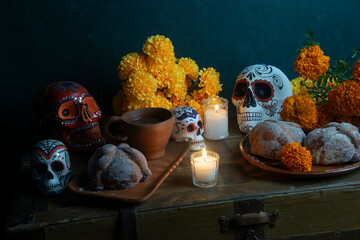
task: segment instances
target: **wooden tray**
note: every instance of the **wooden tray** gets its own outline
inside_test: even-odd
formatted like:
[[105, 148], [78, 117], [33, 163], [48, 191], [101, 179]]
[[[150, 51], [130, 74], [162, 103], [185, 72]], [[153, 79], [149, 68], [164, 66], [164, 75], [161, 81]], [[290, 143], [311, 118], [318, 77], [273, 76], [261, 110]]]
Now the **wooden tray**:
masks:
[[312, 171], [303, 172], [301, 171], [293, 171], [289, 170], [283, 165], [274, 165], [273, 161], [269, 159], [259, 156], [251, 154], [250, 149], [250, 144], [249, 139], [247, 134], [240, 142], [240, 150], [243, 155], [247, 161], [256, 166], [264, 170], [293, 177], [311, 178], [332, 176], [337, 175], [348, 173], [357, 169], [360, 168], [360, 162], [344, 164], [328, 166], [322, 165], [312, 165]]
[[160, 185], [178, 165], [189, 150], [190, 146], [189, 142], [177, 142], [169, 141], [165, 150], [165, 155], [162, 159], [156, 160], [148, 161], [148, 165], [153, 174], [147, 180], [136, 185], [134, 187], [122, 190], [102, 190], [100, 191], [92, 190], [91, 185], [90, 178], [86, 170], [84, 171], [70, 182], [68, 186], [74, 192], [82, 195], [100, 197], [124, 201], [133, 203], [142, 202], [148, 199], [156, 190]]

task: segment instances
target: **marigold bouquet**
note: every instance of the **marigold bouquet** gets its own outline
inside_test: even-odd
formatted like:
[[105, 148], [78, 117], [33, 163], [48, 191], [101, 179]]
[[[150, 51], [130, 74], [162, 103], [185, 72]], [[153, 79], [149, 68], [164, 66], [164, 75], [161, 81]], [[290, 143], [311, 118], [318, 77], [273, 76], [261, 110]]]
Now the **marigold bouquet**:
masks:
[[[295, 78], [291, 82], [294, 97], [285, 101], [281, 113], [281, 117], [289, 121], [297, 122], [306, 132], [322, 126], [332, 121], [344, 122], [348, 122], [360, 128], [360, 94], [357, 89], [360, 87], [360, 59], [358, 59], [352, 67], [350, 62], [355, 60], [356, 55], [360, 54], [360, 48], [353, 50], [353, 54], [344, 60], [336, 60], [332, 66], [329, 65], [330, 57], [324, 55], [319, 43], [314, 41], [313, 33], [309, 28], [305, 35], [307, 41], [301, 49], [294, 64], [294, 70], [299, 73], [299, 77]], [[317, 113], [317, 117], [313, 116]]]
[[160, 107], [170, 109], [177, 106], [184, 105], [190, 106], [196, 109], [203, 118], [202, 100], [217, 96], [222, 89], [222, 84], [220, 84], [220, 74], [212, 67], [200, 70], [194, 59], [182, 57], [178, 60], [175, 56], [174, 47], [170, 39], [160, 35], [156, 35], [148, 38], [143, 45], [142, 50], [144, 54], [136, 52], [130, 53], [124, 56], [121, 60], [117, 69], [122, 88], [113, 98], [113, 112], [118, 115], [128, 111], [146, 107]]

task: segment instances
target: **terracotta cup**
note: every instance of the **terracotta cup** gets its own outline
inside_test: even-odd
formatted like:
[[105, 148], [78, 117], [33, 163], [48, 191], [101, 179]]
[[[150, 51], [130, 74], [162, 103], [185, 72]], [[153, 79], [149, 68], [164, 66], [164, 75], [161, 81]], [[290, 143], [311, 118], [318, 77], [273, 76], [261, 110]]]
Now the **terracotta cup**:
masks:
[[124, 142], [128, 143], [131, 147], [135, 148], [142, 152], [148, 160], [154, 160], [162, 158], [165, 154], [165, 148], [170, 138], [175, 120], [174, 114], [169, 110], [162, 108], [143, 108], [136, 110], [127, 112], [120, 116], [111, 116], [106, 119], [103, 124], [103, 130], [104, 136], [107, 142], [116, 145]]

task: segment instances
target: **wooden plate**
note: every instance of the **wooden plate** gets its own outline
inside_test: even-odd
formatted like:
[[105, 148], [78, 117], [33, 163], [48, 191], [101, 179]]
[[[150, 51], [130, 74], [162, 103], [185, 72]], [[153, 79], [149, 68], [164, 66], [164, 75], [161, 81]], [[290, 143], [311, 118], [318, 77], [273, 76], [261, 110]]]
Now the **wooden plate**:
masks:
[[187, 153], [190, 147], [189, 142], [177, 142], [169, 141], [166, 147], [165, 152], [166, 152], [164, 157], [158, 160], [148, 161], [148, 165], [153, 174], [147, 180], [136, 185], [134, 187], [122, 190], [106, 190], [98, 191], [92, 190], [90, 178], [86, 170], [84, 171], [70, 182], [68, 186], [73, 191], [78, 194], [112, 199], [131, 203], [142, 202], [148, 199], [156, 190], [160, 185], [179, 164]]
[[360, 162], [344, 164], [328, 166], [322, 165], [312, 165], [312, 171], [303, 172], [301, 171], [293, 171], [289, 170], [282, 165], [274, 165], [274, 162], [271, 160], [260, 156], [254, 155], [250, 153], [250, 144], [248, 134], [240, 141], [240, 150], [243, 155], [247, 161], [256, 166], [264, 170], [276, 173], [294, 177], [313, 178], [320, 177], [324, 177], [338, 175], [348, 173], [357, 169], [360, 168]]

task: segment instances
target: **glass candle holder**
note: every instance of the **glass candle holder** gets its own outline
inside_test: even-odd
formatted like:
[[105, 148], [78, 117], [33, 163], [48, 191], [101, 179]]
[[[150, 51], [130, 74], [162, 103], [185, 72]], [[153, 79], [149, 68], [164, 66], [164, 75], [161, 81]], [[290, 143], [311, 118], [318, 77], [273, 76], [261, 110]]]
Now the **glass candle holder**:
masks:
[[219, 161], [220, 157], [219, 156], [216, 152], [210, 151], [205, 151], [206, 153], [204, 157], [204, 152], [200, 151], [192, 154], [190, 158], [191, 164], [193, 184], [198, 187], [207, 188], [209, 188], [215, 186], [217, 182], [218, 169], [219, 165]]
[[225, 139], [229, 135], [228, 128], [228, 100], [223, 98], [210, 98], [203, 101], [204, 115], [204, 138], [211, 140], [218, 140]]

